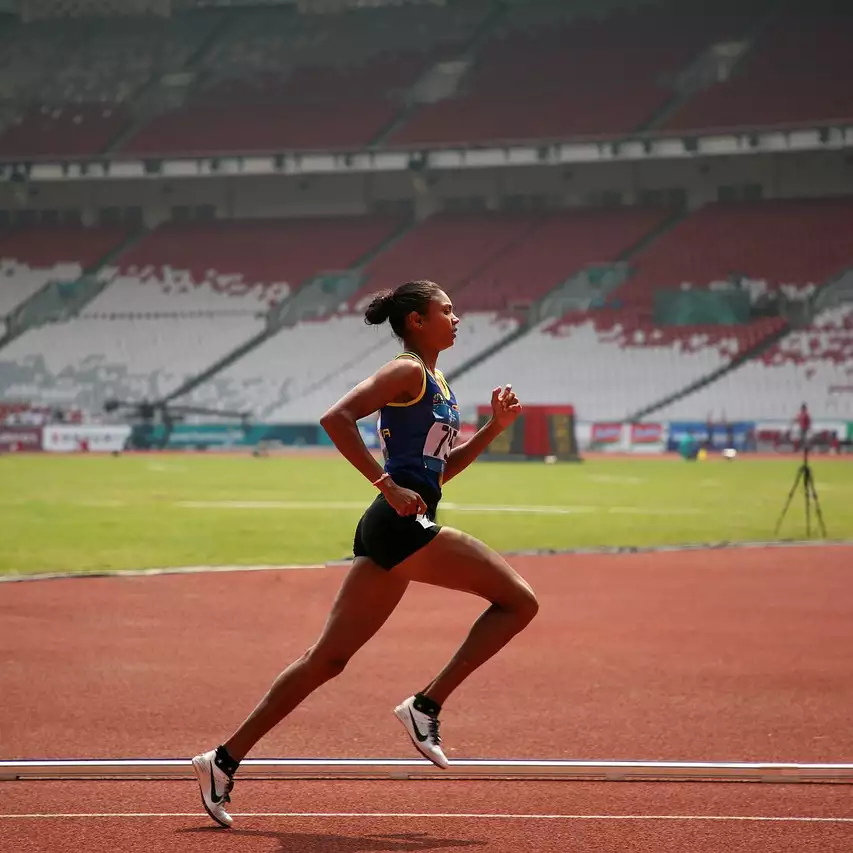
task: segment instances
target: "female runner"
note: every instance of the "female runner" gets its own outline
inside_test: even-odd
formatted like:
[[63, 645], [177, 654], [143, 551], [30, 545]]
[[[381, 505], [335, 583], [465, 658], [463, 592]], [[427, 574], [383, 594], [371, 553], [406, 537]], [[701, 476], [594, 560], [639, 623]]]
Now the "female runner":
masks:
[[[492, 391], [492, 419], [468, 441], [456, 445], [460, 422], [456, 399], [436, 365], [439, 353], [453, 345], [459, 321], [448, 296], [432, 281], [413, 281], [376, 295], [366, 311], [365, 322], [378, 325], [387, 319], [406, 350], [344, 396], [320, 420], [338, 450], [380, 492], [360, 519], [354, 535], [354, 561], [339, 591], [319, 640], [281, 674], [252, 713], [225, 743], [192, 759], [206, 811], [220, 825], [230, 827], [232, 819], [225, 809], [238, 765], [254, 745], [317, 688], [341, 673], [354, 654], [380, 629], [398, 604], [411, 580], [475, 594], [490, 602], [459, 649], [438, 676], [421, 691], [404, 700], [394, 711], [418, 750], [441, 769], [449, 765], [440, 743], [438, 716], [445, 701], [460, 684], [530, 622], [539, 608], [531, 587], [495, 552], [469, 535], [435, 523], [442, 485], [470, 465], [498, 434], [517, 418], [522, 409], [510, 385]], [[385, 467], [381, 468], [362, 440], [356, 422], [377, 411]]]

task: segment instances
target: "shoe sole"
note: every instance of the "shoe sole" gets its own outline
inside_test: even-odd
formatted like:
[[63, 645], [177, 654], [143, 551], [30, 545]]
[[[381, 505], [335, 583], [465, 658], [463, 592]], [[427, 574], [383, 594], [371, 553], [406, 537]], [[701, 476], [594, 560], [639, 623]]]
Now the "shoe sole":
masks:
[[201, 799], [202, 804], [206, 812], [215, 823], [224, 828], [230, 829], [231, 825], [224, 822], [215, 815], [209, 807], [204, 796], [203, 789], [203, 785], [209, 783], [209, 772], [202, 762], [197, 762], [197, 758], [192, 759], [192, 765], [199, 784]]
[[394, 708], [394, 714], [406, 731], [411, 741], [418, 751], [433, 764], [440, 769], [448, 769], [436, 761], [434, 757], [423, 749], [410, 730], [407, 717], [408, 707], [404, 705]]

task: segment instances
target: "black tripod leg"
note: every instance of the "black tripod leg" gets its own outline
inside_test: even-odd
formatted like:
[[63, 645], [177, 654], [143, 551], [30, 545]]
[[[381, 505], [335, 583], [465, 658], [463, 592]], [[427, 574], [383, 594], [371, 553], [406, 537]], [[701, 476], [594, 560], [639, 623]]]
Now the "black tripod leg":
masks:
[[811, 537], [811, 506], [810, 502], [811, 494], [810, 488], [811, 484], [811, 472], [809, 467], [805, 464], [804, 473], [804, 484], [805, 506], [806, 527], [807, 537], [809, 540]]
[[801, 466], [798, 471], [798, 473], [776, 525], [775, 534], [778, 534], [782, 522], [791, 502], [801, 478], [803, 475], [805, 466]]
[[815, 511], [817, 516], [821, 531], [825, 538], [827, 535], [826, 530], [822, 515], [817, 492], [814, 483], [814, 478], [810, 470], [807, 480], [807, 489], [810, 493], [815, 505]]

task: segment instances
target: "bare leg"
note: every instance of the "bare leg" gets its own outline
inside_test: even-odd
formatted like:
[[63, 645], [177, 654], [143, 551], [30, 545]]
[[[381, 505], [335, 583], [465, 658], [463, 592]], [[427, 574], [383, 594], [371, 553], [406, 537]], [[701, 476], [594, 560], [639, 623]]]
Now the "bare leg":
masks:
[[236, 761], [241, 761], [256, 743], [316, 689], [342, 672], [349, 660], [383, 625], [401, 600], [409, 581], [392, 571], [386, 571], [368, 558], [358, 557], [354, 561], [339, 591], [321, 637], [310, 649], [278, 676], [267, 694], [225, 745], [228, 752]]
[[538, 610], [538, 602], [530, 586], [502, 557], [475, 538], [450, 528], [443, 528], [429, 544], [393, 570], [407, 579], [475, 594], [491, 602], [491, 606], [478, 618], [465, 641], [447, 665], [422, 693], [440, 705], [466, 678], [501, 649], [534, 618]]

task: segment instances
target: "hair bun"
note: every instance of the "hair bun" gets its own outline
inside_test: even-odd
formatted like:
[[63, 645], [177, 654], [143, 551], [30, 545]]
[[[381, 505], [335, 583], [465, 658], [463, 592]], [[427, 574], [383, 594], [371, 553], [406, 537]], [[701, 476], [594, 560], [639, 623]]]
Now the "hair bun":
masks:
[[365, 311], [365, 323], [372, 325], [382, 324], [389, 318], [394, 297], [394, 292], [389, 289], [376, 293]]

